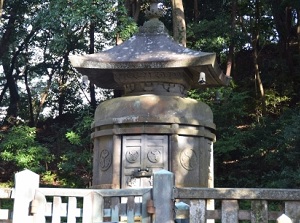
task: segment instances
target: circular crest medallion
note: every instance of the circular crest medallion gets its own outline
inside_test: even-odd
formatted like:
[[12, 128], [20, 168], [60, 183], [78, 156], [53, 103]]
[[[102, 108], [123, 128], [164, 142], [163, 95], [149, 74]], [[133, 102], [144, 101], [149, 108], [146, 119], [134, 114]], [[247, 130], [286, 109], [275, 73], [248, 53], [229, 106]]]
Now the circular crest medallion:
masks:
[[196, 153], [193, 149], [187, 148], [188, 149], [184, 149], [180, 154], [180, 162], [183, 168], [190, 171], [196, 168], [198, 159]]
[[109, 169], [110, 165], [111, 167], [111, 162], [112, 160], [110, 152], [107, 150], [105, 149], [101, 151], [100, 156], [100, 162], [99, 160], [100, 164], [101, 170], [105, 171], [105, 170]]
[[139, 152], [136, 150], [130, 150], [132, 151], [127, 151], [125, 156], [127, 161], [130, 163], [135, 163], [137, 160], [139, 156]]
[[152, 149], [154, 150], [149, 151], [147, 155], [150, 162], [151, 161], [153, 163], [158, 163], [161, 159], [161, 151], [157, 149]]

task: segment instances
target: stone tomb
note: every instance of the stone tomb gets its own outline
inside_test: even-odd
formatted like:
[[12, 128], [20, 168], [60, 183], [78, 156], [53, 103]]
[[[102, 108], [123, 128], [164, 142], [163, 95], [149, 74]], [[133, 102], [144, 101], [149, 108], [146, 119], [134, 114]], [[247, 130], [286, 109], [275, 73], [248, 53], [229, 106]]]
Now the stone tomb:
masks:
[[187, 90], [225, 85], [228, 80], [218, 67], [215, 54], [191, 50], [176, 43], [168, 34], [164, 25], [158, 18], [161, 13], [155, 0], [152, 0], [148, 14], [150, 18], [133, 37], [121, 44], [103, 52], [82, 56], [76, 56], [70, 57], [72, 65], [81, 73], [88, 76], [90, 81], [99, 87], [118, 90], [122, 92], [122, 97], [115, 98], [102, 103], [96, 108], [95, 119], [92, 125], [93, 132], [92, 137], [94, 143], [93, 166], [93, 188], [116, 188], [145, 187], [152, 186], [152, 173], [161, 169], [172, 171], [176, 177], [175, 186], [180, 187], [213, 187], [213, 143], [215, 139], [215, 126], [211, 109], [205, 103], [186, 97]]

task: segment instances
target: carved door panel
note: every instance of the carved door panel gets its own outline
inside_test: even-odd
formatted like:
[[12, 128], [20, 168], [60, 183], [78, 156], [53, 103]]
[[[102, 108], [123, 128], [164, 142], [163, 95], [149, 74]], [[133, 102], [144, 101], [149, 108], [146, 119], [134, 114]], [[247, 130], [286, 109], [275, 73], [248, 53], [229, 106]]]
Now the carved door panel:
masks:
[[168, 169], [168, 135], [145, 135], [133, 135], [123, 136], [122, 145], [122, 188], [133, 187], [148, 187], [152, 186], [152, 174], [156, 171], [163, 169]]

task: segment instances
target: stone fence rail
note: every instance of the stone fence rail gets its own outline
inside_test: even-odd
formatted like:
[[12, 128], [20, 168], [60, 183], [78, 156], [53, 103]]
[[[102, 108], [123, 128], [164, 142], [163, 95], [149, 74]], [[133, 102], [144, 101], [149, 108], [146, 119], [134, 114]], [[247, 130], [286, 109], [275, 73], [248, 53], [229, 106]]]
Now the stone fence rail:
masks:
[[[269, 222], [288, 223], [300, 223], [300, 190], [286, 189], [264, 189], [242, 188], [178, 188], [174, 186], [174, 174], [165, 170], [157, 171], [153, 176], [153, 188], [125, 189], [79, 189], [57, 188], [39, 188], [39, 175], [27, 170], [15, 174], [15, 188], [0, 188], [0, 223], [59, 223], [63, 222], [72, 223], [128, 222], [155, 223], [210, 223], [215, 221], [225, 223], [237, 223], [242, 220], [253, 223], [265, 223]], [[11, 200], [11, 209], [5, 200]]]

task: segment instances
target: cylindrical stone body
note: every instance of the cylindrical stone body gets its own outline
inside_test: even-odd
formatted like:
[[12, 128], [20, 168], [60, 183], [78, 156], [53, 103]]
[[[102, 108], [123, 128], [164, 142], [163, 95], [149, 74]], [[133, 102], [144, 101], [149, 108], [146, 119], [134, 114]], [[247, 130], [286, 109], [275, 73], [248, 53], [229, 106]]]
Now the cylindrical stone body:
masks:
[[[125, 96], [109, 100], [104, 102], [99, 105], [95, 113], [95, 120], [92, 126], [93, 130], [92, 137], [94, 142], [93, 179], [93, 187], [102, 188], [123, 188], [142, 185], [136, 182], [142, 182], [141, 178], [149, 176], [160, 169], [166, 169], [174, 173], [176, 187], [210, 187], [213, 183], [212, 151], [215, 138], [215, 126], [212, 112], [208, 105], [193, 99], [176, 96], [172, 96], [149, 94], [135, 96]], [[151, 186], [151, 180], [146, 181]]]

